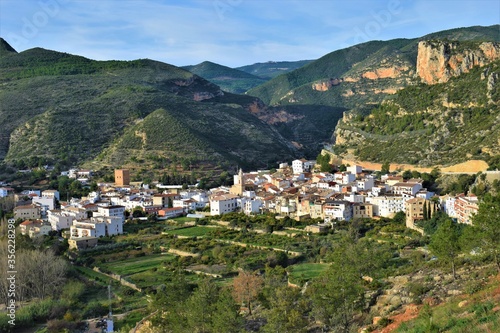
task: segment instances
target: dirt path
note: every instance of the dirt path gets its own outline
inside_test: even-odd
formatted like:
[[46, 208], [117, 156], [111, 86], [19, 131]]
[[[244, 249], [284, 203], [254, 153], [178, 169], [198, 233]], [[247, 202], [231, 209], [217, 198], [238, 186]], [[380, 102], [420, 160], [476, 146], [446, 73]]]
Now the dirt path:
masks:
[[[442, 172], [449, 173], [472, 173], [483, 172], [487, 170], [489, 166], [485, 161], [479, 160], [471, 160], [466, 162], [444, 167], [439, 165], [435, 166]], [[420, 167], [413, 165], [408, 164], [404, 164], [390, 163], [390, 171], [402, 170], [406, 170], [430, 173], [434, 167]], [[371, 162], [342, 159], [343, 164], [355, 165], [359, 165], [368, 170], [380, 170], [383, 164], [379, 163], [375, 163]]]

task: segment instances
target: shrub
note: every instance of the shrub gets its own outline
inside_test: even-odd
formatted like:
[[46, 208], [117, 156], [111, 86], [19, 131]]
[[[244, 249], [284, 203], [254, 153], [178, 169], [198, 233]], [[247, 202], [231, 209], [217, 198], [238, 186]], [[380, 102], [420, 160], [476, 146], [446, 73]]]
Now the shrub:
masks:
[[483, 285], [483, 282], [480, 280], [471, 280], [467, 281], [464, 287], [464, 291], [468, 294], [471, 295], [481, 290]]

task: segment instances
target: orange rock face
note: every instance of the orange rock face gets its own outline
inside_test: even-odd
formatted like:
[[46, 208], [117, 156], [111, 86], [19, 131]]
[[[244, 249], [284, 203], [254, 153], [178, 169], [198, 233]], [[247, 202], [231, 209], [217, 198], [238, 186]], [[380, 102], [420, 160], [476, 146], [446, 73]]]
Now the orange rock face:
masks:
[[333, 86], [340, 84], [342, 81], [342, 79], [334, 78], [336, 79], [331, 79], [314, 83], [312, 85], [312, 89], [318, 91], [326, 91], [330, 89]]
[[431, 84], [447, 82], [450, 78], [467, 72], [475, 66], [484, 66], [495, 60], [500, 58], [500, 43], [486, 42], [480, 44], [477, 49], [468, 49], [457, 51], [459, 44], [451, 42], [433, 41], [421, 41], [418, 45], [417, 68], [417, 74], [424, 83]]
[[400, 68], [394, 67], [391, 67], [387, 68], [379, 68], [373, 71], [369, 71], [362, 74], [362, 77], [365, 78], [373, 80], [385, 78], [396, 78], [400, 76], [401, 72], [408, 69], [404, 67]]

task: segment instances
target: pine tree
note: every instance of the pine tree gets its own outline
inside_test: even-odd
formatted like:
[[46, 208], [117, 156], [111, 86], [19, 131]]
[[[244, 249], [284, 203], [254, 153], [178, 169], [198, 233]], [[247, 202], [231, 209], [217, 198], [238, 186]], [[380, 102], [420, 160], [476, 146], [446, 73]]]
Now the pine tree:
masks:
[[455, 261], [461, 251], [461, 246], [459, 240], [461, 234], [461, 230], [460, 226], [449, 218], [446, 218], [433, 235], [429, 246], [432, 252], [441, 260], [451, 264], [452, 272], [454, 279], [456, 278], [456, 272]]

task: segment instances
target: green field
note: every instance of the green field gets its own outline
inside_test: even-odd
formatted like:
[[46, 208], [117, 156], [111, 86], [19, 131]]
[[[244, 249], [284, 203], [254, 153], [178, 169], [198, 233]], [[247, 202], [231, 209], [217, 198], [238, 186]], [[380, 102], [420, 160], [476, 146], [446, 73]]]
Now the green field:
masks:
[[101, 273], [95, 271], [89, 268], [81, 266], [74, 266], [75, 270], [76, 270], [87, 277], [88, 278], [92, 279], [101, 284], [106, 285], [106, 281], [110, 281], [111, 279], [107, 276]]
[[329, 264], [311, 263], [305, 263], [303, 264], [299, 264], [291, 266], [292, 269], [290, 275], [290, 282], [292, 283], [301, 284], [309, 280], [318, 276], [328, 268]]
[[184, 224], [186, 222], [195, 222], [196, 220], [196, 218], [188, 217], [178, 217], [174, 218], [169, 218], [168, 221], [175, 221], [179, 223], [180, 224]]
[[119, 275], [124, 276], [130, 275], [146, 271], [152, 268], [157, 268], [163, 263], [161, 262], [170, 261], [176, 257], [172, 255], [166, 255], [159, 254], [155, 255], [151, 255], [132, 258], [103, 264], [99, 267], [112, 272]]
[[209, 232], [213, 230], [216, 230], [217, 228], [206, 227], [200, 226], [195, 226], [197, 227], [184, 228], [165, 231], [165, 233], [173, 235], [185, 236], [192, 237], [199, 237], [204, 236]]

